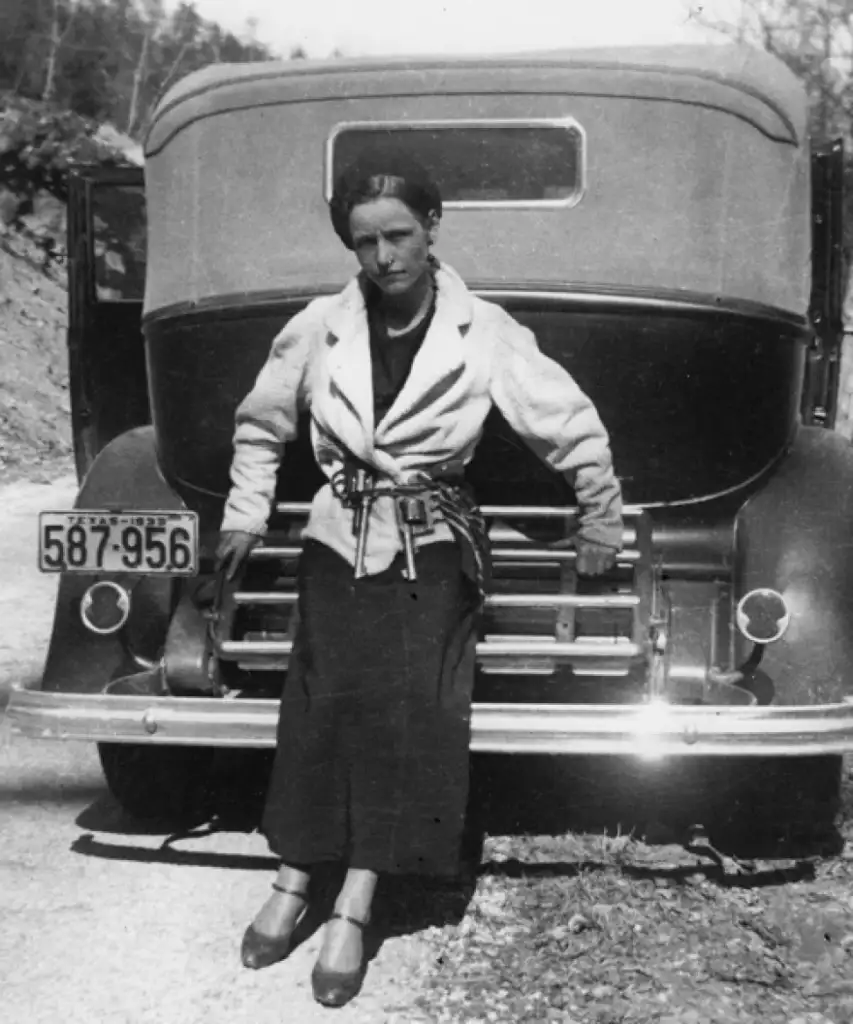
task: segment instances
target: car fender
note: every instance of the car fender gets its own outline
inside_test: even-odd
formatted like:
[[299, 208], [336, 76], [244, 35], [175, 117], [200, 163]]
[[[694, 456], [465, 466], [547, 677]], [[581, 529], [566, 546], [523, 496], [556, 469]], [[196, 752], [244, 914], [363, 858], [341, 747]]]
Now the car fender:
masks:
[[[760, 663], [761, 674], [772, 683], [772, 701], [783, 704], [815, 704], [837, 702], [853, 691], [851, 675], [853, 668], [853, 447], [843, 436], [824, 428], [801, 427], [779, 468], [763, 489], [745, 502], [735, 520], [734, 600], [755, 588], [770, 587], [782, 594], [790, 612], [790, 624], [782, 637], [764, 648]], [[735, 643], [736, 660], [741, 664], [751, 653], [751, 643], [737, 632]]]
[[[115, 574], [62, 573], [59, 583], [52, 631], [42, 682], [42, 690], [49, 691], [97, 692], [117, 676], [149, 667], [161, 656], [170, 617], [176, 598], [176, 579], [168, 576], [119, 576]], [[74, 503], [74, 509], [126, 508], [143, 511], [156, 510], [186, 510], [187, 506], [169, 485], [159, 469], [153, 427], [148, 426], [133, 429], [117, 437], [100, 451], [86, 474]], [[101, 579], [121, 580], [131, 588], [131, 609], [128, 623], [117, 633], [103, 636], [92, 633], [84, 626], [80, 616], [80, 601], [87, 588]]]

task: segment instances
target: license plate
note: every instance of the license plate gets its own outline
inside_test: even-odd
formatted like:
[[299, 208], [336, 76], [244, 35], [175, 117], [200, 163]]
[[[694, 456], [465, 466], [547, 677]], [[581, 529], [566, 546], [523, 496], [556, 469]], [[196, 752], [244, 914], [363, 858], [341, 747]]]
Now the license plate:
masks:
[[75, 510], [41, 512], [39, 528], [39, 570], [45, 572], [115, 573], [196, 575], [198, 571], [198, 518], [195, 512], [176, 512], [124, 511], [120, 512]]

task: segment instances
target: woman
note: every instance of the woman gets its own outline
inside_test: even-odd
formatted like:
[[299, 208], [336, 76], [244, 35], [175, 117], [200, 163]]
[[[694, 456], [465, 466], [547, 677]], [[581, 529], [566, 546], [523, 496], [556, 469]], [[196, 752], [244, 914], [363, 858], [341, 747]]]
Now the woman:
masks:
[[261, 827], [282, 863], [271, 895], [243, 937], [243, 963], [258, 969], [284, 958], [306, 904], [310, 865], [336, 860], [349, 866], [312, 977], [315, 998], [325, 1005], [342, 1006], [358, 991], [364, 974], [362, 931], [367, 923], [379, 873], [457, 874], [468, 783], [470, 705], [474, 668], [474, 625], [486, 566], [481, 519], [459, 485], [492, 405], [575, 489], [581, 512], [576, 542], [579, 573], [599, 574], [612, 565], [621, 542], [621, 498], [604, 429], [592, 404], [563, 369], [540, 352], [532, 335], [500, 308], [473, 296], [453, 270], [432, 257], [442, 209], [439, 192], [424, 170], [402, 156], [363, 157], [337, 183], [331, 205], [333, 227], [360, 264], [360, 273], [339, 295], [315, 299], [278, 334], [254, 388], [238, 409], [232, 479], [217, 557], [231, 579], [265, 529], [284, 443], [294, 438], [298, 408], [310, 406], [314, 453], [329, 482], [314, 497], [299, 565], [299, 627], [281, 702], [277, 751]]

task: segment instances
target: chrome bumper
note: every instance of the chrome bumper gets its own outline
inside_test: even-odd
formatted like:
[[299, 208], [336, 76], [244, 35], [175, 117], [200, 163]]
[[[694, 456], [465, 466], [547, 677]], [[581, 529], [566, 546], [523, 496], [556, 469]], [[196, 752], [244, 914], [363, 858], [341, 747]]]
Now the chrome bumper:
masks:
[[[839, 704], [793, 707], [764, 707], [678, 706], [654, 703], [638, 705], [562, 705], [474, 704], [472, 711], [471, 748], [475, 752], [545, 754], [608, 754], [655, 758], [675, 756], [791, 756], [838, 754], [853, 751], [853, 697]], [[13, 690], [7, 714], [15, 731], [32, 738], [255, 748], [271, 748], [275, 746], [278, 704], [272, 700], [116, 696], [55, 693], [17, 687]]]

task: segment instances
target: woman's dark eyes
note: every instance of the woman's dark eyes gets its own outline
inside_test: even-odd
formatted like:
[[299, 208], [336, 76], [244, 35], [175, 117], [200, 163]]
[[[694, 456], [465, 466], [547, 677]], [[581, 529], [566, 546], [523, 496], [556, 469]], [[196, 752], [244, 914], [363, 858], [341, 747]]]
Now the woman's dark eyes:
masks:
[[[385, 240], [397, 245], [410, 237], [412, 233], [407, 230], [402, 230], [388, 233], [384, 236]], [[357, 250], [363, 250], [376, 246], [378, 241], [376, 237], [372, 236], [364, 238], [358, 238], [353, 241]]]
[[[387, 241], [400, 241], [410, 236], [411, 232], [403, 230], [400, 231], [390, 232], [384, 236]], [[377, 244], [377, 239], [374, 235], [369, 237], [359, 238], [355, 239], [355, 244], [360, 247]]]

